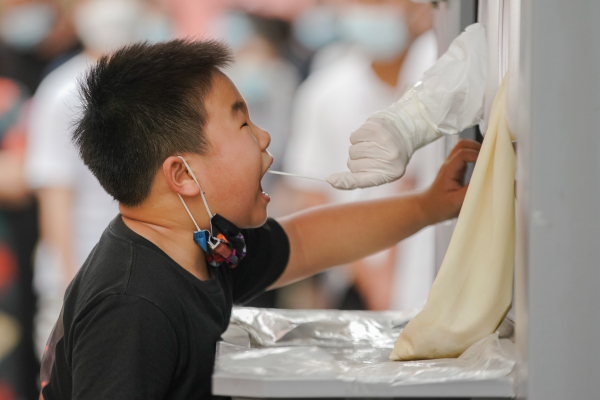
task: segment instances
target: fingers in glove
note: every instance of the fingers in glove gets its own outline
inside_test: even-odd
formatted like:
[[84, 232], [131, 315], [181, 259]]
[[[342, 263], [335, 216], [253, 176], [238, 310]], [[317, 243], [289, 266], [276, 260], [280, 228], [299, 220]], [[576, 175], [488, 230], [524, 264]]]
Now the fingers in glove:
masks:
[[361, 172], [357, 173], [345, 172], [335, 173], [326, 178], [327, 182], [337, 189], [346, 190], [376, 186], [386, 183], [385, 177], [379, 173], [371, 172]]
[[387, 150], [375, 142], [370, 141], [360, 142], [349, 147], [349, 157], [351, 160], [355, 160], [363, 158], [380, 158], [386, 155]]
[[389, 135], [386, 130], [379, 125], [368, 121], [363, 124], [360, 128], [353, 132], [350, 136], [350, 140], [352, 144], [355, 144], [366, 141], [381, 141], [385, 139], [385, 135]]
[[347, 164], [348, 168], [352, 173], [367, 172], [373, 172], [388, 175], [392, 174], [396, 176], [396, 172], [399, 174], [398, 178], [403, 175], [404, 171], [397, 171], [396, 168], [392, 167], [391, 163], [385, 160], [368, 158], [355, 159], [357, 160], [348, 159]]

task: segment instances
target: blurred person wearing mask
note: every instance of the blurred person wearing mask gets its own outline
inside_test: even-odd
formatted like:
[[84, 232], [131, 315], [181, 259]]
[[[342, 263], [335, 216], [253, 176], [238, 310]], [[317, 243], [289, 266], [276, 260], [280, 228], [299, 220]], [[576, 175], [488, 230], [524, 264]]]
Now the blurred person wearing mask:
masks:
[[[352, 45], [351, 49], [316, 70], [301, 86], [297, 95], [293, 118], [292, 133], [285, 161], [285, 171], [311, 176], [324, 177], [346, 166], [348, 134], [360, 126], [369, 115], [391, 103], [415, 83], [437, 58], [437, 47], [434, 34], [430, 31], [432, 23], [429, 5], [412, 3], [408, 0], [357, 0], [338, 4], [337, 26], [339, 38]], [[348, 281], [352, 282], [359, 298], [353, 290], [347, 293], [342, 308], [397, 309], [412, 307], [426, 300], [428, 291], [433, 279], [434, 234], [430, 227], [394, 248], [350, 265], [349, 274], [339, 269], [324, 279], [334, 303], [346, 289]], [[402, 191], [424, 188], [435, 179], [435, 148], [429, 148], [415, 155], [415, 161], [406, 177], [395, 184], [359, 192], [338, 191], [325, 184], [291, 178], [285, 181], [290, 189], [290, 202], [301, 208], [327, 203], [346, 202], [366, 198], [386, 197]]]
[[101, 55], [115, 50], [124, 45], [142, 40], [157, 41], [169, 39], [169, 21], [156, 3], [139, 0], [79, 0], [72, 3], [73, 24], [84, 47], [84, 51], [63, 64], [44, 79], [34, 97], [30, 117], [26, 163], [26, 176], [29, 186], [36, 191], [39, 202], [41, 240], [37, 248], [34, 284], [39, 297], [36, 321], [36, 345], [40, 357], [52, 328], [60, 312], [65, 289], [101, 235], [106, 226], [118, 212], [118, 206], [103, 189], [82, 162], [70, 141], [71, 128], [82, 103], [76, 92], [77, 80]]
[[314, 6], [307, 9], [300, 13], [293, 21], [293, 36], [303, 49], [308, 50], [311, 56], [308, 65], [308, 72], [312, 73], [323, 67], [324, 67], [348, 54], [352, 49], [354, 44], [348, 41], [340, 40], [340, 34], [337, 26], [339, 13], [334, 4], [334, 0], [326, 0], [318, 3]]
[[79, 46], [73, 25], [64, 5], [65, 0], [4, 0], [0, 5], [0, 75], [16, 80], [24, 84], [31, 93], [35, 91], [47, 68], [56, 58], [73, 51], [78, 50]]

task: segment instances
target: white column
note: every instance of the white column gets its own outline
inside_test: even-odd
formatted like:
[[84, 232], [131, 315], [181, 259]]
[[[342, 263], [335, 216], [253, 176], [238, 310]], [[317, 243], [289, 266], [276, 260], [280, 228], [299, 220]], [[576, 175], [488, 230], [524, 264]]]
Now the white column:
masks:
[[518, 153], [517, 264], [517, 345], [521, 354], [519, 398], [532, 400], [597, 399], [600, 395], [600, 23], [600, 2], [580, 0], [528, 0], [521, 3], [520, 105], [517, 120]]

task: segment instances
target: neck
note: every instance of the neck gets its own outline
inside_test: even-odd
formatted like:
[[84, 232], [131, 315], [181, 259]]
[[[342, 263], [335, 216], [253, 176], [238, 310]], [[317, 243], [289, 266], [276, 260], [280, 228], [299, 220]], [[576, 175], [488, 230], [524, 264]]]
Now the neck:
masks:
[[399, 56], [392, 60], [386, 61], [373, 61], [371, 64], [372, 69], [381, 80], [387, 84], [392, 87], [396, 87], [398, 83], [399, 74], [406, 56], [408, 50], [404, 50]]
[[193, 232], [194, 228], [190, 226], [192, 221], [166, 219], [163, 216], [168, 214], [163, 211], [154, 210], [154, 212], [144, 209], [133, 209], [119, 205], [123, 221], [130, 229], [154, 244], [163, 251], [178, 264], [200, 280], [206, 280], [210, 278], [204, 253], [200, 246], [193, 241]]

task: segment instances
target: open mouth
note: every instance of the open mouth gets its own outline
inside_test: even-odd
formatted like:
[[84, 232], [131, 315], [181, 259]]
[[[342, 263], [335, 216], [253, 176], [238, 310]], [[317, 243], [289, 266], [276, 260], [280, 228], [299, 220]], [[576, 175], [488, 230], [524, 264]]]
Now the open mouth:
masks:
[[260, 179], [261, 179], [259, 182], [259, 188], [261, 193], [266, 199], [270, 200], [270, 196], [265, 192], [262, 186], [262, 180], [266, 174], [267, 170], [269, 169], [273, 162], [273, 159], [271, 159], [271, 162], [270, 162], [268, 167], [267, 168], [263, 173]]
[[270, 200], [270, 196], [265, 192], [264, 191], [262, 187], [262, 185], [263, 184], [259, 183], [259, 188], [264, 199], [265, 198], [266, 200]]

